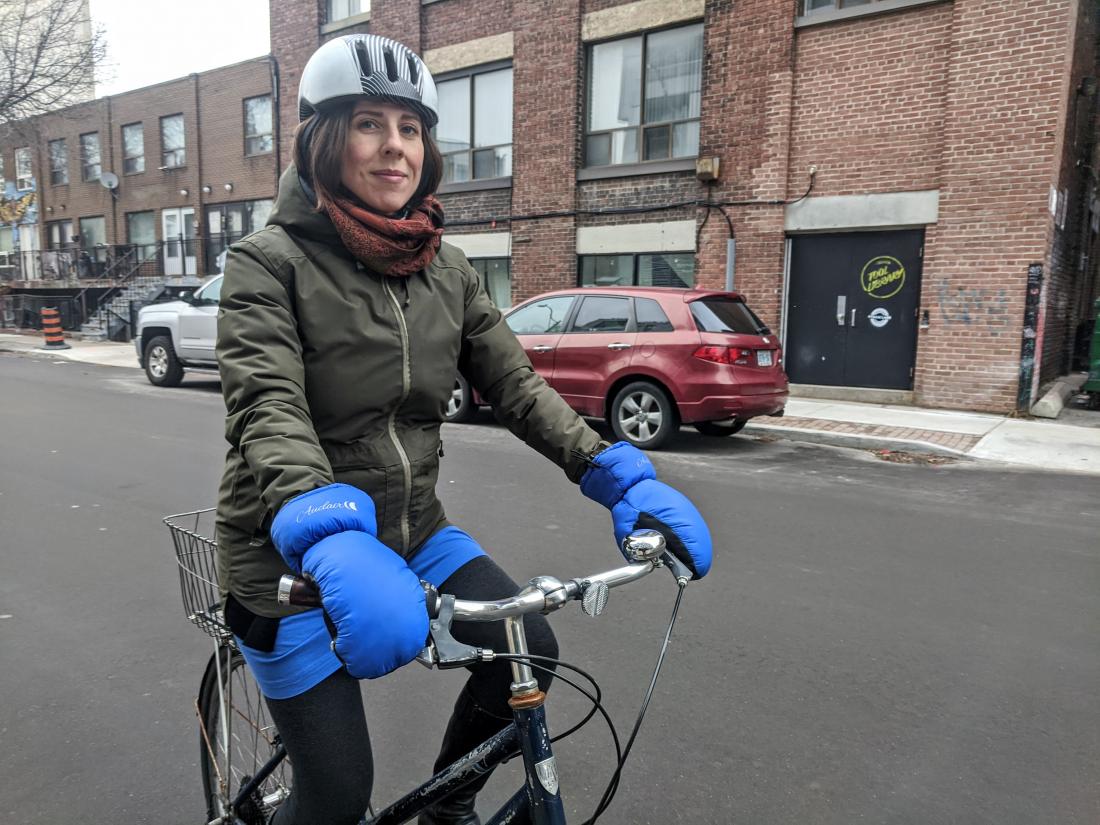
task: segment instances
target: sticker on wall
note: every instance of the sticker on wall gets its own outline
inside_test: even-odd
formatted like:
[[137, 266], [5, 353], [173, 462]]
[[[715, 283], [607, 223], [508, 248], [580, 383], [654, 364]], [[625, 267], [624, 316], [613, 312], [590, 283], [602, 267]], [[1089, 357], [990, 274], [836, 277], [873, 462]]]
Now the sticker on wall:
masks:
[[883, 307], [876, 307], [868, 316], [870, 323], [877, 328], [881, 328], [886, 326], [892, 318], [889, 312]]
[[861, 284], [864, 292], [874, 298], [880, 299], [887, 299], [897, 294], [904, 285], [906, 273], [904, 266], [897, 259], [890, 256], [879, 256], [870, 260], [863, 268], [861, 275]]

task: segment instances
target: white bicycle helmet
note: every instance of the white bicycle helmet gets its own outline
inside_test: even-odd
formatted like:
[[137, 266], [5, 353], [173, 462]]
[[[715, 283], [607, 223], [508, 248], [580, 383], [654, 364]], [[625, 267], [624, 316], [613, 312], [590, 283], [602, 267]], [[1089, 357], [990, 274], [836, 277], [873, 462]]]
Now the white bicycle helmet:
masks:
[[429, 130], [438, 122], [438, 97], [434, 80], [421, 59], [406, 46], [389, 38], [368, 34], [351, 34], [324, 43], [311, 57], [302, 71], [298, 95], [299, 117], [304, 120], [328, 104], [362, 96], [386, 98], [408, 105], [420, 115]]

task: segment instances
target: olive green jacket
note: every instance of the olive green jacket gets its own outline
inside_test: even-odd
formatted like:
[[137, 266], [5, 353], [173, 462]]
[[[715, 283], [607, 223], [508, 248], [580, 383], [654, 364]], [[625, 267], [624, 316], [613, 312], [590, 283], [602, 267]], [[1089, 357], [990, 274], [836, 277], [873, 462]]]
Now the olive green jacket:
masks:
[[441, 447], [440, 424], [459, 369], [512, 432], [563, 468], [574, 483], [585, 471], [584, 457], [599, 448], [600, 437], [539, 377], [461, 251], [445, 242], [429, 267], [409, 277], [387, 277], [364, 267], [347, 252], [328, 217], [313, 210], [291, 166], [281, 178], [277, 203], [266, 227], [233, 245], [227, 258], [219, 309], [217, 354], [227, 412], [226, 436], [230, 445], [219, 493], [217, 521], [218, 573], [221, 586], [257, 615], [276, 616], [294, 612], [276, 605], [277, 581], [288, 569], [268, 538], [268, 526], [281, 505], [293, 496], [335, 482], [352, 484], [370, 495], [376, 506], [379, 539], [407, 559], [447, 521], [435, 491]]

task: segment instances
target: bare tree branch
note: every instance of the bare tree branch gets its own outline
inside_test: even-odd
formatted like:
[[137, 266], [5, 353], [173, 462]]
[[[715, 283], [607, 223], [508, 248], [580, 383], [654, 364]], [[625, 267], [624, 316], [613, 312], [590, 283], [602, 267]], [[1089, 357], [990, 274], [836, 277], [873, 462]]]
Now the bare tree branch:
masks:
[[93, 97], [96, 70], [106, 58], [106, 41], [104, 31], [90, 22], [87, 0], [0, 0], [0, 127], [31, 118]]

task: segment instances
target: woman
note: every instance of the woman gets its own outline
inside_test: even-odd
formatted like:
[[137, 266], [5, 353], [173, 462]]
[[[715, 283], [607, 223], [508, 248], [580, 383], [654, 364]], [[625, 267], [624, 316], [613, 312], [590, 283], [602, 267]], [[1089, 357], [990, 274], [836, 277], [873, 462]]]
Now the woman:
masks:
[[[686, 499], [655, 480], [648, 460], [631, 446], [606, 444], [539, 378], [461, 252], [441, 241], [443, 213], [434, 193], [443, 167], [429, 131], [438, 120], [434, 81], [420, 59], [399, 43], [374, 35], [351, 35], [324, 44], [305, 65], [299, 89], [300, 125], [295, 136], [294, 163], [281, 178], [276, 206], [266, 227], [235, 245], [228, 256], [219, 317], [218, 355], [227, 410], [228, 453], [218, 506], [219, 576], [227, 592], [226, 615], [268, 703], [294, 766], [294, 792], [271, 820], [279, 825], [357, 822], [370, 799], [372, 760], [358, 679], [379, 677], [410, 661], [424, 644], [428, 627], [421, 578], [462, 599], [492, 599], [514, 594], [519, 588], [464, 531], [448, 523], [434, 491], [442, 448], [438, 432], [457, 369], [462, 371], [512, 431], [557, 464], [591, 497], [611, 508], [618, 538], [641, 523], [665, 527], [670, 543], [700, 577], [710, 565], [710, 539], [700, 516]], [[474, 665], [447, 727], [436, 766], [449, 764], [510, 722], [508, 664]], [[319, 583], [325, 610], [282, 609], [276, 602], [276, 582], [285, 572], [308, 573]], [[478, 824], [473, 800], [484, 778], [434, 807], [420, 822]], [[506, 649], [502, 624], [460, 624], [453, 635], [472, 646]], [[557, 645], [543, 617], [526, 622], [530, 651], [554, 658]]]

